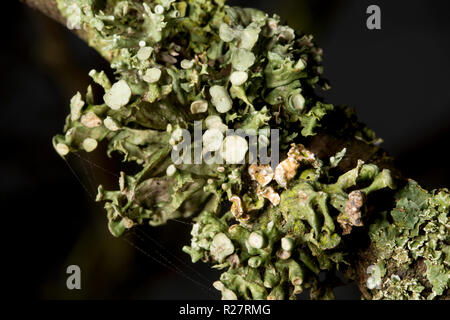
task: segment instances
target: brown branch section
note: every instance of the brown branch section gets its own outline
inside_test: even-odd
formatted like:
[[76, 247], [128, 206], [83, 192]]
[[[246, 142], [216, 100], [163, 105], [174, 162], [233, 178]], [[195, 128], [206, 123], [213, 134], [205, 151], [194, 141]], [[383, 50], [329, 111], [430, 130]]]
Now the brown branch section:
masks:
[[65, 24], [65, 18], [60, 14], [56, 4], [56, 0], [20, 0], [29, 6], [40, 11], [47, 16], [62, 24]]
[[328, 133], [319, 133], [312, 137], [310, 142], [306, 147], [321, 159], [327, 159], [343, 149], [345, 147], [347, 151], [344, 159], [339, 163], [338, 168], [342, 173], [352, 169], [356, 166], [358, 160], [362, 160], [367, 163], [371, 163], [375, 164], [382, 169], [389, 169], [395, 178], [401, 178], [401, 175], [399, 171], [395, 166], [393, 159], [382, 149], [372, 144], [369, 144], [352, 137], [337, 137]]
[[[24, 3], [30, 7], [39, 11], [62, 25], [66, 26], [66, 19], [61, 15], [59, 11], [55, 0], [19, 0]], [[89, 43], [86, 33], [82, 29], [78, 30], [71, 30], [87, 43]]]

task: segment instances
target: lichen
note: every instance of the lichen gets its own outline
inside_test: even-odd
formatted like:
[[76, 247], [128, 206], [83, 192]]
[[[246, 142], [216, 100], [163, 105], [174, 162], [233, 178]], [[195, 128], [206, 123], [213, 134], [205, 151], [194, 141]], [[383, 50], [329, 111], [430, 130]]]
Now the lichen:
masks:
[[[378, 254], [369, 273], [368, 287], [374, 298], [436, 298], [446, 293], [449, 279], [448, 218], [449, 196], [446, 190], [428, 193], [412, 182], [397, 191], [395, 208], [388, 213], [368, 205], [374, 192], [392, 195], [396, 185], [391, 171], [376, 164], [388, 156], [373, 152], [366, 164], [350, 151], [350, 142], [334, 155], [322, 157], [308, 149], [314, 135], [323, 134], [357, 141], [376, 150], [381, 140], [368, 128], [357, 121], [351, 108], [326, 103], [316, 95], [316, 88], [329, 89], [327, 81], [322, 78], [322, 50], [315, 45], [312, 37], [282, 24], [278, 15], [269, 16], [260, 10], [227, 6], [221, 0], [153, 1], [121, 0], [56, 0], [58, 7], [70, 27], [83, 29], [92, 46], [110, 62], [117, 78], [109, 79], [105, 72], [92, 70], [89, 75], [101, 93], [89, 86], [84, 97], [78, 92], [72, 99], [63, 134], [54, 136], [53, 145], [60, 156], [67, 157], [74, 152], [92, 152], [102, 145], [110, 158], [114, 152], [124, 161], [136, 164], [138, 171], [132, 174], [121, 172], [117, 190], [107, 190], [99, 185], [97, 199], [105, 204], [110, 232], [118, 237], [128, 229], [140, 224], [161, 225], [170, 219], [194, 217], [191, 245], [183, 248], [195, 262], [201, 260], [225, 271], [214, 285], [225, 299], [273, 299], [294, 298], [307, 287], [313, 299], [333, 298], [332, 281], [321, 281], [319, 273], [325, 272], [332, 278], [335, 271], [353, 267], [355, 245], [349, 245], [354, 231], [364, 234], [370, 225], [369, 236]], [[248, 163], [250, 147], [245, 138], [238, 135], [224, 136], [231, 129], [258, 136], [258, 146], [269, 148], [266, 157], [280, 155], [281, 162], [270, 166], [259, 157], [254, 164]], [[201, 152], [192, 154], [180, 147], [186, 131], [194, 135], [200, 130]], [[422, 261], [426, 269], [421, 279], [408, 276], [407, 268], [419, 268]], [[197, 160], [206, 155], [225, 158], [226, 163]], [[172, 154], [182, 152], [182, 161], [174, 161]], [[271, 129], [279, 130], [279, 140], [273, 139]], [[187, 146], [195, 147], [196, 140]]]
[[[247, 141], [239, 136], [227, 136], [221, 144], [221, 136], [228, 129], [254, 130], [255, 135], [269, 128], [279, 128], [287, 126], [278, 122], [285, 118], [293, 129], [298, 121], [318, 115], [314, 125], [308, 126], [309, 135], [326, 113], [311, 111], [306, 106], [303, 111], [277, 113], [284, 102], [278, 99], [266, 101], [265, 97], [287, 85], [293, 88], [283, 91], [286, 104], [291, 95], [302, 90], [311, 101], [317, 100], [312, 91], [316, 85], [326, 85], [317, 68], [321, 60], [320, 51], [311, 41], [311, 37], [304, 35], [293, 37], [293, 29], [280, 25], [278, 16], [271, 17], [258, 10], [229, 7], [215, 1], [113, 1], [79, 0], [73, 1], [57, 0], [62, 14], [72, 21], [75, 5], [78, 25], [90, 35], [90, 43], [106, 57], [116, 71], [117, 79], [109, 79], [103, 71], [92, 70], [89, 74], [104, 90], [104, 94], [95, 96], [90, 88], [85, 99], [78, 92], [71, 101], [71, 116], [67, 118], [64, 135], [54, 137], [54, 144], [60, 155], [67, 156], [71, 152], [95, 149], [93, 141], [107, 144], [107, 154], [119, 153], [125, 161], [136, 162], [142, 169], [133, 176], [124, 175], [121, 190], [108, 192], [100, 186], [97, 201], [104, 201], [110, 223], [121, 225], [121, 219], [127, 218], [139, 224], [147, 220], [154, 226], [175, 217], [185, 217], [201, 211], [205, 202], [211, 200], [216, 208], [239, 188], [247, 149]], [[204, 123], [205, 152], [218, 152], [229, 163], [217, 171], [217, 165], [172, 163], [170, 155], [178, 142], [166, 129], [170, 126], [174, 133], [178, 127], [193, 132], [195, 119]], [[159, 185], [169, 193], [162, 202], [149, 200]], [[260, 192], [276, 203], [276, 195], [269, 189]], [[172, 164], [178, 169], [170, 176], [161, 176]], [[207, 187], [205, 182], [213, 178], [213, 183]], [[279, 65], [290, 74], [280, 72]], [[124, 228], [115, 229], [118, 236]], [[192, 198], [203, 200], [196, 204]]]
[[[450, 285], [449, 226], [448, 216], [450, 201], [450, 195], [447, 189], [428, 192], [420, 187], [415, 181], [409, 180], [407, 185], [396, 194], [396, 206], [370, 226], [369, 235], [377, 252], [378, 262], [386, 265], [389, 272], [382, 279], [381, 287], [373, 290], [374, 299], [431, 299], [443, 295]], [[425, 272], [413, 274], [407, 271], [413, 268], [420, 268]], [[393, 223], [388, 222], [391, 218]]]
[[[219, 287], [227, 289], [227, 295], [231, 290], [236, 298], [253, 299], [273, 299], [294, 298], [306, 288], [312, 288], [311, 296], [316, 298], [323, 297], [316, 292], [322, 290], [330, 296], [330, 288], [323, 288], [318, 276], [321, 271], [333, 272], [347, 264], [345, 257], [347, 253], [345, 242], [342, 238], [343, 233], [338, 224], [339, 212], [345, 213], [347, 202], [351, 200], [350, 188], [366, 185], [374, 185], [385, 172], [379, 172], [376, 166], [359, 163], [358, 171], [352, 171], [353, 175], [343, 174], [330, 184], [318, 181], [326, 171], [324, 165], [316, 166], [317, 174], [313, 176], [297, 173], [286, 190], [274, 181], [268, 182], [271, 187], [279, 189], [281, 194], [279, 206], [265, 206], [242, 221], [238, 219], [245, 214], [241, 199], [233, 195], [231, 211], [222, 216], [208, 212], [202, 213], [194, 219], [196, 223], [192, 231], [193, 237], [191, 245], [182, 249], [190, 254], [193, 262], [200, 260], [211, 263], [216, 269], [226, 269], [220, 278], [222, 283]], [[235, 251], [231, 252], [226, 260], [216, 258], [210, 247], [216, 234], [225, 234], [234, 243]], [[392, 184], [376, 184], [367, 195], [377, 190], [392, 187]], [[307, 173], [314, 166], [311, 162], [300, 169]], [[313, 154], [303, 149], [313, 159]]]

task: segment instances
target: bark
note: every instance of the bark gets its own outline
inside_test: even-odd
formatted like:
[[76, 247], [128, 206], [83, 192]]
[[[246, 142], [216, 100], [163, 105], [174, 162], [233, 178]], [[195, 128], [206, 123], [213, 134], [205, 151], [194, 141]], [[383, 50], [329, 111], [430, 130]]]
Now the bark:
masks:
[[[56, 0], [19, 0], [34, 9], [39, 11], [48, 17], [61, 24], [66, 26], [66, 20], [60, 13], [58, 9], [56, 4]], [[78, 30], [71, 30], [87, 43], [89, 43], [87, 35], [82, 29]]]
[[55, 0], [22, 0], [24, 3], [31, 7], [40, 11], [47, 16], [62, 24], [65, 24], [65, 20], [64, 17], [62, 17], [57, 8]]

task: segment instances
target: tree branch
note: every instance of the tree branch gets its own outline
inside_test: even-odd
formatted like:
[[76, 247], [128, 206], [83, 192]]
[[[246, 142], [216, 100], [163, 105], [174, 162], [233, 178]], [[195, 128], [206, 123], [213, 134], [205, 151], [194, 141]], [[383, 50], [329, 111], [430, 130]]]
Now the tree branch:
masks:
[[[19, 0], [27, 5], [32, 8], [42, 13], [46, 16], [61, 24], [66, 27], [66, 19], [62, 16], [57, 7], [56, 0]], [[82, 29], [74, 29], [70, 31], [72, 31], [84, 41], [89, 44], [88, 34]]]
[[[342, 117], [342, 112], [335, 110], [337, 112], [332, 115], [340, 115], [336, 120], [338, 122], [337, 126], [331, 126], [332, 130], [320, 130], [322, 132], [310, 138], [306, 133], [303, 142], [305, 142], [305, 146], [320, 159], [326, 159], [326, 160], [344, 148], [346, 148], [347, 152], [343, 161], [339, 163], [339, 166], [337, 167], [338, 175], [347, 172], [356, 166], [356, 164], [359, 160], [363, 160], [365, 162], [377, 165], [381, 169], [389, 169], [390, 171], [389, 176], [392, 172], [392, 176], [401, 184], [406, 184], [406, 180], [396, 168], [392, 158], [387, 155], [382, 149], [375, 145], [364, 142], [354, 137], [354, 132], [351, 125], [353, 125], [356, 120], [351, 120], [345, 116]], [[363, 295], [367, 298], [371, 298], [371, 297], [367, 289], [368, 273], [368, 269], [373, 271], [376, 267], [379, 272], [380, 267], [390, 278], [392, 274], [392, 281], [396, 282], [400, 271], [401, 271], [399, 265], [404, 266], [404, 263], [395, 264], [397, 260], [406, 259], [408, 258], [408, 253], [406, 253], [406, 258], [403, 248], [399, 247], [395, 254], [394, 258], [390, 259], [387, 263], [382, 266], [378, 266], [379, 262], [378, 261], [380, 256], [379, 252], [385, 238], [381, 237], [380, 243], [377, 248], [375, 248], [367, 242], [361, 241], [349, 241], [355, 243], [355, 247], [353, 249], [354, 256], [352, 261], [350, 261], [353, 268], [353, 272], [354, 274], [349, 277], [354, 278], [360, 288]], [[407, 233], [410, 229], [403, 228], [401, 223], [399, 223], [395, 226], [389, 219], [385, 219], [384, 224], [379, 223], [376, 226], [373, 220], [380, 217], [372, 217], [370, 212], [375, 212], [379, 216], [383, 211], [390, 212], [395, 201], [393, 192], [390, 191], [386, 194], [380, 193], [381, 197], [375, 201], [372, 210], [370, 207], [370, 202], [368, 206], [367, 215], [368, 223], [364, 222], [366, 229], [362, 229], [359, 235], [363, 237], [368, 238], [367, 232], [369, 232], [367, 227], [373, 223], [381, 235], [382, 232], [388, 233], [388, 231], [392, 233], [395, 231], [400, 235], [402, 231], [406, 240], [410, 240]], [[440, 283], [441, 279], [434, 279], [433, 289], [424, 274], [424, 269], [427, 270], [425, 265], [422, 261], [416, 260], [418, 261], [403, 277], [402, 281], [410, 281], [405, 284], [408, 286], [417, 288], [421, 284], [425, 285], [423, 291], [429, 294], [433, 290], [437, 290], [443, 285]], [[411, 216], [415, 215], [418, 205], [414, 204], [415, 197], [423, 191], [418, 187], [411, 184], [408, 190], [404, 191], [401, 197], [401, 201], [397, 201], [398, 205], [395, 209], [400, 213], [397, 219], [407, 219], [403, 217], [408, 217], [408, 210], [412, 211]], [[65, 18], [60, 13], [57, 7], [55, 0], [21, 0], [26, 4], [40, 11], [61, 24], [66, 25]], [[112, 58], [119, 53], [117, 52], [113, 52], [113, 50], [105, 49], [109, 46], [105, 46], [106, 41], [102, 43], [101, 39], [95, 38], [97, 33], [89, 33], [89, 27], [85, 30], [74, 30], [74, 32], [90, 45], [92, 46], [109, 61], [112, 61]], [[442, 200], [438, 197], [434, 198], [434, 194], [427, 194], [422, 197], [426, 197], [429, 205], [429, 210], [434, 210], [437, 217], [439, 212], [436, 211], [435, 207], [438, 207], [437, 202]], [[126, 228], [125, 224], [130, 225], [130, 220], [132, 225], [133, 221], [127, 217], [119, 221], [113, 220], [116, 227], [121, 228], [121, 233]], [[161, 62], [165, 65], [161, 68], [164, 69], [169, 60], [177, 62], [175, 58], [164, 52], [161, 51], [157, 53], [166, 58], [166, 60], [161, 58]], [[61, 146], [60, 152], [64, 153], [64, 156], [68, 151], [64, 136], [60, 136], [58, 141], [54, 140]], [[133, 45], [129, 45], [130, 41], [135, 41], [135, 40], [126, 33], [121, 40], [125, 43], [126, 49], [133, 47]], [[341, 136], [336, 132], [342, 132], [343, 128], [342, 123], [347, 121], [350, 128], [347, 132], [347, 136]], [[386, 184], [381, 188], [383, 188], [390, 184], [384, 180], [388, 180], [385, 175], [380, 174], [379, 184], [382, 182]], [[117, 91], [124, 96], [128, 95], [127, 102], [131, 93], [125, 81], [126, 88], [123, 90], [125, 93]], [[123, 194], [108, 191], [106, 197], [104, 198], [113, 197], [112, 194], [119, 194], [123, 197]], [[382, 277], [375, 273], [370, 280], [375, 283], [379, 280], [375, 276]], [[437, 293], [436, 296], [448, 296], [448, 290], [443, 293]], [[384, 228], [390, 224], [393, 226], [394, 230], [390, 229], [386, 231]], [[175, 111], [176, 117], [180, 117], [180, 110], [183, 108], [180, 108]], [[133, 209], [140, 210], [141, 202]], [[147, 26], [144, 33], [147, 34], [151, 27]], [[406, 220], [401, 222], [406, 225], [412, 221], [406, 221]], [[229, 243], [230, 241], [223, 232], [222, 234]], [[210, 67], [214, 67], [214, 59], [211, 59], [212, 64]], [[317, 54], [320, 50], [316, 50], [311, 53]], [[95, 139], [90, 138], [90, 141], [94, 140], [95, 146], [97, 142]], [[212, 82], [208, 84], [210, 88], [215, 82]], [[178, 56], [181, 53], [175, 52], [174, 56]], [[183, 98], [181, 89], [178, 94]], [[430, 238], [436, 236], [430, 232]], [[152, 31], [156, 30], [153, 25], [151, 25]], [[128, 20], [122, 24], [129, 25]], [[209, 38], [205, 38], [205, 42], [210, 41]], [[436, 270], [441, 266], [433, 266]], [[135, 42], [134, 48], [138, 47], [137, 43]], [[353, 224], [356, 226], [362, 226], [362, 224]], [[373, 286], [370, 290], [377, 288], [377, 286]], [[405, 296], [410, 297], [406, 295], [411, 293], [406, 291]], [[287, 73], [294, 72], [291, 70], [287, 70]], [[199, 56], [196, 55], [195, 59], [200, 59]], [[111, 124], [110, 127], [114, 127], [115, 123]], [[216, 79], [211, 78], [208, 80], [212, 80], [216, 81]], [[294, 281], [296, 286], [299, 281]], [[425, 210], [422, 206], [419, 210]], [[109, 89], [109, 80], [108, 82], [107, 89]], [[286, 241], [291, 240], [288, 236]], [[405, 202], [408, 206], [404, 208]], [[355, 207], [349, 209], [360, 209]], [[356, 237], [358, 237], [358, 230], [356, 233]], [[419, 281], [419, 284], [412, 282]], [[273, 292], [278, 293], [274, 288]], [[202, 8], [197, 10], [207, 10]], [[171, 78], [175, 78], [171, 73]], [[301, 194], [306, 194], [303, 190]], [[145, 60], [148, 58], [144, 58], [141, 60]], [[322, 191], [319, 195], [323, 195]], [[296, 204], [294, 200], [294, 208]], [[222, 285], [222, 289], [226, 288]], [[395, 288], [393, 284], [391, 288]], [[111, 130], [116, 132], [116, 129]], [[280, 87], [275, 85], [274, 85], [274, 87]], [[89, 140], [87, 138], [83, 141]], [[414, 216], [410, 219], [416, 218]], [[382, 268], [388, 269], [386, 271]], [[435, 289], [434, 286], [439, 288]], [[177, 11], [179, 15], [181, 13]], [[153, 19], [151, 23], [154, 23]], [[303, 40], [307, 42], [307, 39]], [[145, 47], [145, 41], [143, 41]], [[143, 53], [145, 57], [145, 51]], [[138, 116], [142, 116], [139, 113]], [[443, 219], [441, 216], [439, 219]], [[224, 232], [228, 232], [225, 229]], [[440, 272], [434, 272], [435, 274]], [[293, 279], [289, 279], [290, 282]], [[282, 288], [281, 284], [279, 288]], [[161, 35], [156, 35], [155, 37]], [[393, 295], [397, 293], [394, 292]], [[182, 56], [183, 52], [181, 52]], [[366, 171], [370, 169], [366, 169]], [[370, 188], [368, 187], [364, 189]], [[411, 193], [407, 192], [411, 191]]]
[[57, 7], [56, 2], [55, 0], [20, 0], [23, 2], [28, 5], [28, 6], [37, 10], [41, 12], [47, 16], [64, 25], [66, 20], [65, 19], [60, 13]]

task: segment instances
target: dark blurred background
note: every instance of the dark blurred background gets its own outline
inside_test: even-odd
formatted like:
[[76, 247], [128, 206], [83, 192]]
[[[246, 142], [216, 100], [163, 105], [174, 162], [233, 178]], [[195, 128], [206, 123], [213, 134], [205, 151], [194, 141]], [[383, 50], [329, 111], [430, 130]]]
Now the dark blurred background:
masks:
[[[114, 187], [117, 179], [107, 172], [118, 170], [98, 153], [71, 157], [67, 164], [53, 151], [51, 137], [62, 130], [65, 117], [69, 110], [69, 99], [77, 91], [84, 92], [90, 81], [88, 73], [92, 68], [108, 70], [108, 66], [96, 52], [63, 27], [16, 1], [9, 1], [3, 5], [2, 23], [0, 133], [0, 191], [2, 202], [2, 221], [5, 237], [2, 263], [9, 268], [2, 279], [9, 284], [8, 296], [48, 299], [102, 299], [106, 298], [145, 299], [216, 299], [220, 297], [219, 292], [205, 288], [220, 275], [202, 263], [191, 265], [188, 256], [180, 248], [189, 241], [190, 225], [175, 221], [158, 228], [143, 228], [121, 239], [112, 238], [107, 229], [105, 213], [100, 205], [94, 202], [96, 185], [101, 182]], [[450, 58], [450, 3], [446, 1], [289, 0], [235, 1], [228, 4], [259, 8], [279, 15], [293, 27], [313, 34], [324, 51], [325, 76], [331, 81], [332, 89], [324, 95], [330, 103], [351, 105], [356, 109], [360, 120], [366, 123], [385, 140], [384, 148], [397, 158], [399, 167], [408, 175], [429, 188], [450, 186], [450, 178], [447, 154], [450, 138], [450, 90], [449, 86]], [[379, 4], [382, 14], [382, 30], [369, 31], [366, 27], [366, 7], [371, 4]], [[80, 265], [82, 274], [82, 290], [68, 290], [65, 285], [67, 265]], [[336, 290], [338, 299], [359, 299], [357, 289], [351, 284]]]

